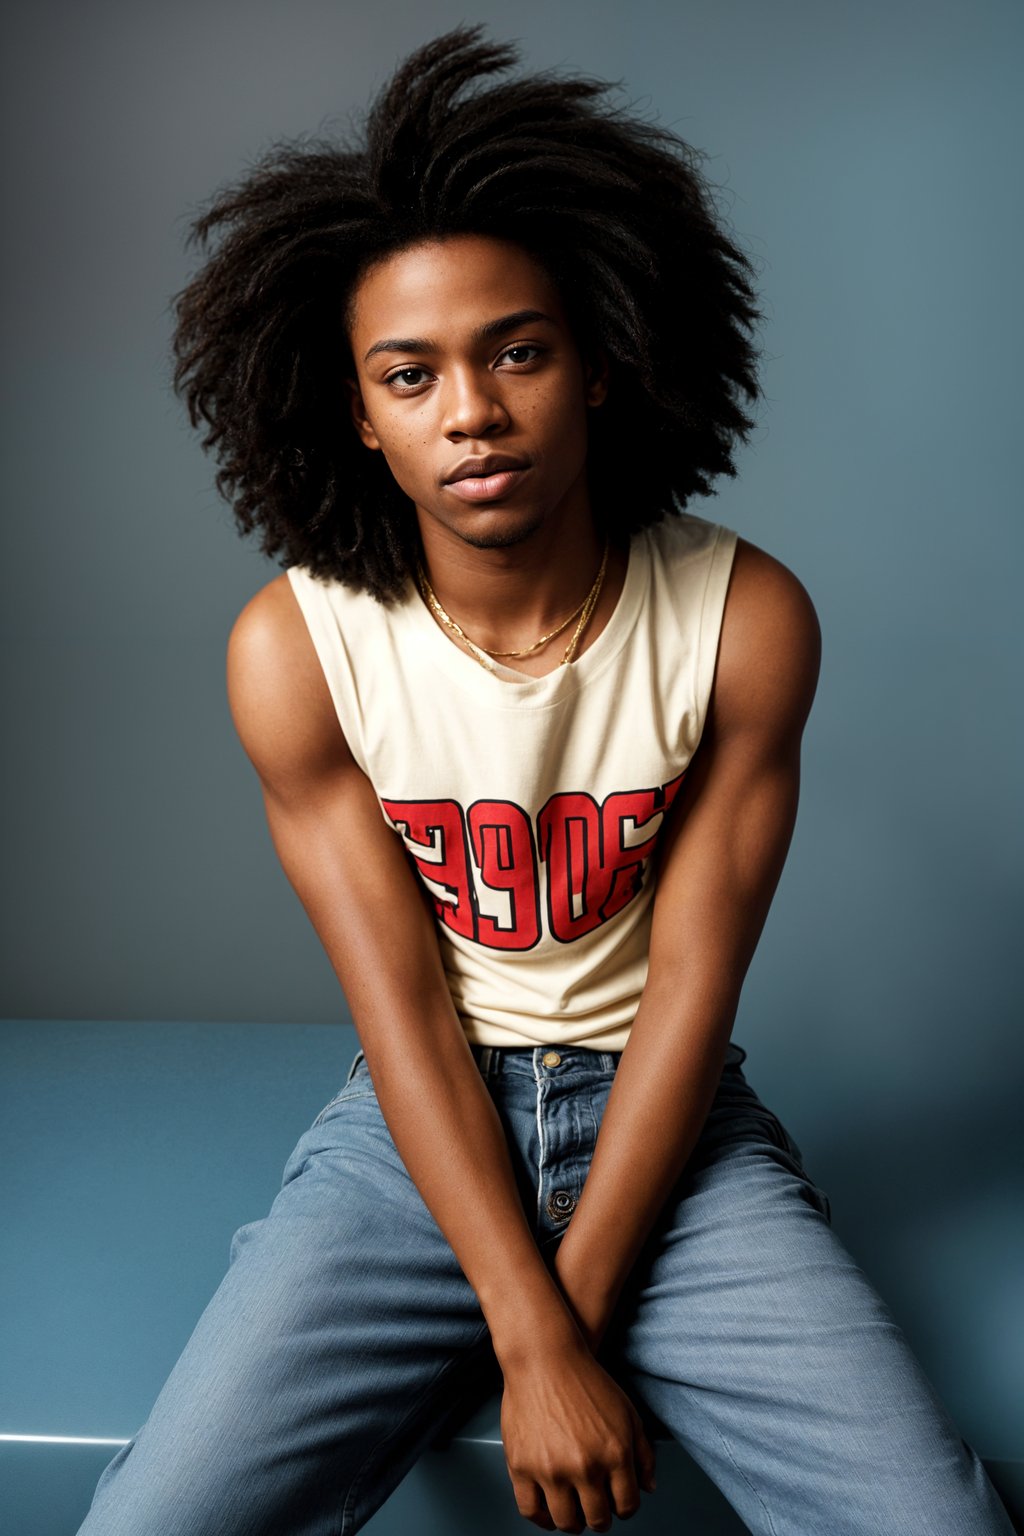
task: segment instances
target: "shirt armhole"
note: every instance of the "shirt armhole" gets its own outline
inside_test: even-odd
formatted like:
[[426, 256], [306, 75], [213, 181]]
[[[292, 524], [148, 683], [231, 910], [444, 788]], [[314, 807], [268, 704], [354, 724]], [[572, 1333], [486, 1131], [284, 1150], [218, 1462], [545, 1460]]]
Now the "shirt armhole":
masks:
[[349, 668], [339, 621], [324, 584], [302, 566], [287, 567], [287, 575], [303, 616], [325, 678], [345, 740], [357, 764], [368, 777], [355, 685]]
[[697, 743], [701, 739], [710, 702], [726, 599], [738, 537], [735, 531], [723, 525], [716, 525], [717, 529], [708, 560], [698, 628], [695, 686], [697, 713]]

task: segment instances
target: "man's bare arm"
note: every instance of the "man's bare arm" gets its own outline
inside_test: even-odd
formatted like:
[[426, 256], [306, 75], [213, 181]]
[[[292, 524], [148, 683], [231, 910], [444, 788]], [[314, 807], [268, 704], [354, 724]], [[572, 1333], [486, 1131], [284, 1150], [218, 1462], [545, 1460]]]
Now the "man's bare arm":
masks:
[[584, 1190], [557, 1255], [556, 1270], [562, 1289], [592, 1347], [596, 1349], [646, 1237], [683, 1168], [706, 1120], [722, 1070], [743, 983], [787, 856], [797, 813], [801, 738], [816, 688], [820, 663], [820, 630], [811, 600], [795, 576], [771, 556], [740, 539], [735, 557], [721, 633], [712, 700], [703, 736], [669, 826], [657, 876], [647, 983], [611, 1090]]
[[480, 1301], [496, 1344], [528, 1327], [539, 1342], [557, 1332], [576, 1331], [531, 1233], [520, 1199], [503, 1129], [456, 1014], [443, 969], [434, 921], [397, 835], [385, 824], [374, 790], [347, 747], [315, 651], [285, 574], [267, 585], [238, 616], [228, 646], [228, 693], [236, 730], [261, 782], [270, 832], [282, 866], [314, 925], [348, 1000], [381, 1109], [403, 1161], [449, 1241]]
[[315, 927], [348, 1000], [382, 1113], [401, 1158], [480, 1301], [505, 1378], [501, 1435], [520, 1513], [545, 1529], [573, 1529], [577, 1496], [590, 1522], [606, 1529], [610, 1514], [627, 1515], [639, 1508], [639, 1483], [649, 1485], [655, 1457], [636, 1407], [595, 1359], [538, 1248], [521, 1203], [504, 1130], [455, 1011], [441, 960], [434, 918], [396, 834], [384, 822], [375, 791], [348, 751], [311, 639], [285, 574], [259, 591], [235, 623], [228, 649], [228, 693], [236, 729], [262, 784], [269, 826], [280, 861]]

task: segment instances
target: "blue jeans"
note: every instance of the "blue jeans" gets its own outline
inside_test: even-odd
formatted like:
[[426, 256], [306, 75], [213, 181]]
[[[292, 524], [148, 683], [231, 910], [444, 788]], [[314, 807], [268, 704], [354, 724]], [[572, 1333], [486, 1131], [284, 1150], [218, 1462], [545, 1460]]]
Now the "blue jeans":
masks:
[[[493, 1351], [478, 1300], [396, 1151], [360, 1050], [345, 1083], [294, 1147], [269, 1214], [234, 1233], [227, 1271], [141, 1429], [104, 1469], [80, 1536], [352, 1536], [386, 1500], [463, 1399], [468, 1380]], [[743, 1049], [732, 1043], [708, 1120], [640, 1255], [601, 1348], [600, 1358], [651, 1426], [667, 1428], [718, 1486], [753, 1533], [775, 1536], [1012, 1536], [1011, 1524], [975, 1452], [962, 1438], [888, 1309], [832, 1230], [828, 1197], [806, 1174], [799, 1146], [746, 1082]], [[471, 1047], [501, 1117], [526, 1212], [541, 1251], [552, 1260], [585, 1181], [619, 1055], [580, 1049]]]

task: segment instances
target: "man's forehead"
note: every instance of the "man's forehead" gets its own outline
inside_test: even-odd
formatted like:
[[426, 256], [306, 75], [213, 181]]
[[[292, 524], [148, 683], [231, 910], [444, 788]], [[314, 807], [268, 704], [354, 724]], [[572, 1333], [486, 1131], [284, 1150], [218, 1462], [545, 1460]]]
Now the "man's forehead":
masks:
[[558, 326], [565, 321], [558, 291], [539, 262], [523, 249], [506, 242], [460, 238], [408, 247], [373, 265], [356, 286], [350, 307], [352, 329], [369, 345], [385, 334], [392, 338], [430, 335], [438, 340], [441, 334], [466, 339], [487, 334], [486, 328], [514, 315], [526, 324], [528, 315]]
[[[557, 319], [533, 308], [523, 307], [466, 329], [466, 339], [471, 342], [484, 342], [499, 339], [524, 326], [539, 324], [557, 327]], [[379, 353], [424, 353], [442, 350], [446, 341], [434, 336], [410, 335], [377, 339], [364, 354], [364, 363]], [[459, 325], [446, 327], [447, 338], [458, 339]]]

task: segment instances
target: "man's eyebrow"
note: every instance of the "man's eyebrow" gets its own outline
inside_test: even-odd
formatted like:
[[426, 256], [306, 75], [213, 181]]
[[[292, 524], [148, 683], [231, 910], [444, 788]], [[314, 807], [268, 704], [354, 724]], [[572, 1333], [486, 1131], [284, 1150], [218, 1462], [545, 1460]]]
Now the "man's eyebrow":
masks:
[[[551, 317], [535, 309], [524, 308], [486, 323], [473, 333], [474, 339], [481, 340], [499, 337], [525, 324], [538, 321], [557, 324]], [[438, 343], [428, 338], [398, 338], [381, 340], [373, 344], [364, 356], [364, 363], [369, 361], [372, 356], [384, 352], [427, 353], [440, 350]]]

